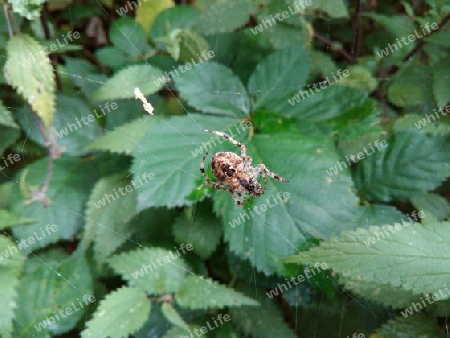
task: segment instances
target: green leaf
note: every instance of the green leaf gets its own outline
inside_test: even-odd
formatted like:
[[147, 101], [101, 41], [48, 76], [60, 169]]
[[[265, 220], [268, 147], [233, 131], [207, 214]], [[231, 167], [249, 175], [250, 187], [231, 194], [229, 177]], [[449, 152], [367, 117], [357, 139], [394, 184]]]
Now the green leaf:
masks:
[[96, 301], [92, 294], [93, 290], [90, 269], [81, 251], [75, 252], [71, 257], [59, 251], [51, 251], [44, 254], [39, 254], [27, 260], [19, 289], [20, 296], [16, 320], [17, 336], [25, 337], [31, 336], [37, 333], [41, 336], [46, 337], [50, 335], [60, 334], [70, 331], [83, 316], [88, 305]]
[[[104, 65], [108, 66], [114, 69], [114, 70], [118, 70], [128, 65], [133, 60], [130, 60], [130, 56], [124, 52], [114, 47], [110, 46], [106, 46], [96, 50], [95, 55], [100, 63]], [[101, 81], [100, 84], [104, 82], [105, 81]], [[97, 87], [94, 89], [97, 89], [98, 85]], [[89, 95], [92, 93], [88, 93]]]
[[[288, 5], [285, 1], [279, 2], [271, 1], [263, 6], [259, 6], [255, 20], [257, 23], [256, 27], [249, 28], [255, 38], [263, 40], [259, 44], [264, 44], [266, 40], [270, 42], [274, 49], [281, 49], [288, 48], [294, 45], [308, 45], [311, 40], [310, 32], [308, 30], [308, 23], [304, 18], [305, 10], [298, 1], [296, 7], [294, 3]], [[287, 13], [287, 18], [281, 18], [282, 13]], [[274, 17], [278, 17], [278, 21], [275, 21]], [[307, 5], [304, 1], [305, 9]]]
[[[136, 189], [130, 182], [131, 180], [121, 174], [117, 174], [100, 179], [93, 189], [86, 208], [86, 215], [87, 219], [82, 246], [87, 249], [91, 241], [94, 240], [94, 249], [96, 261], [101, 263], [121, 245], [127, 241], [134, 242], [129, 238], [132, 234], [132, 230], [127, 223], [135, 215], [136, 209]], [[114, 201], [109, 202], [110, 195]]]
[[260, 271], [267, 275], [275, 273], [283, 276], [285, 268], [278, 259], [294, 254], [299, 246], [303, 244], [312, 236], [326, 239], [339, 234], [344, 229], [352, 229], [356, 227], [355, 220], [359, 218], [360, 211], [357, 206], [358, 199], [352, 191], [353, 185], [348, 169], [338, 170], [335, 176], [326, 173], [336, 171], [338, 158], [333, 142], [325, 139], [318, 140], [287, 133], [272, 135], [255, 135], [252, 140], [246, 143], [249, 155], [253, 157], [253, 167], [262, 162], [272, 171], [291, 182], [279, 182], [267, 176], [267, 187], [263, 196], [257, 198], [245, 208], [239, 208], [226, 191], [216, 192], [214, 198], [215, 213], [222, 216], [225, 230], [225, 239], [229, 244], [230, 250], [239, 256], [248, 260]]
[[274, 301], [267, 298], [262, 290], [261, 289], [259, 295], [255, 295], [255, 296], [262, 306], [256, 308], [252, 307], [230, 308], [230, 315], [233, 323], [238, 327], [248, 336], [261, 338], [286, 337], [296, 337], [296, 336], [286, 323], [280, 310], [274, 303]]
[[1, 154], [18, 140], [20, 136], [20, 131], [17, 129], [8, 127], [0, 126], [0, 154]]
[[437, 31], [435, 34], [429, 35], [425, 37], [424, 36], [424, 40], [430, 43], [435, 44], [438, 46], [443, 46], [441, 47], [449, 48], [450, 46], [450, 41], [448, 38], [448, 34], [445, 34], [448, 32], [442, 31]]
[[[395, 42], [394, 38], [406, 37], [409, 35], [414, 33], [415, 26], [413, 20], [407, 16], [403, 15], [392, 15], [388, 16], [386, 15], [376, 14], [368, 12], [364, 15], [373, 19], [380, 25], [384, 27], [392, 36], [392, 44], [396, 43]], [[413, 48], [411, 44], [405, 48], [405, 53], [406, 53]]]
[[341, 279], [341, 283], [345, 283], [345, 289], [352, 291], [353, 294], [358, 294], [362, 296], [366, 299], [382, 306], [390, 306], [396, 309], [402, 309], [411, 306], [412, 303], [420, 301], [419, 296], [414, 294], [409, 290], [405, 290], [401, 288], [393, 286], [389, 284], [382, 284], [374, 283], [371, 281], [360, 280], [358, 276], [348, 276]]
[[272, 100], [277, 99], [285, 92], [291, 92], [304, 86], [308, 77], [310, 64], [308, 53], [305, 48], [298, 46], [282, 50], [275, 52], [258, 64], [255, 70], [249, 79], [248, 88], [250, 93], [254, 98], [254, 105], [253, 110], [263, 107], [267, 108]]
[[210, 46], [215, 53], [215, 62], [226, 65], [236, 71], [236, 72], [243, 83], [247, 82], [254, 69], [264, 56], [267, 56], [271, 51], [267, 49], [269, 46], [261, 46], [257, 44], [249, 29], [244, 28], [238, 33], [219, 33], [208, 36], [206, 38]]
[[309, 32], [307, 28], [307, 23], [302, 21], [302, 27], [296, 27], [282, 23], [279, 23], [274, 26], [264, 30], [264, 37], [267, 37], [274, 49], [285, 49], [290, 47], [295, 44], [302, 45], [306, 45], [310, 43], [311, 37]]
[[349, 71], [350, 75], [341, 79], [338, 84], [341, 86], [345, 86], [366, 91], [371, 92], [376, 89], [378, 84], [377, 79], [373, 77], [369, 70], [362, 66], [354, 65], [349, 67], [345, 70]]
[[55, 80], [52, 67], [49, 59], [46, 53], [36, 40], [26, 34], [21, 34], [10, 39], [7, 46], [8, 58], [5, 66], [5, 70], [9, 83], [16, 89], [18, 93], [23, 95], [33, 109], [41, 118], [46, 126], [50, 126], [52, 122], [55, 109]]
[[188, 271], [188, 267], [181, 256], [182, 252], [178, 249], [170, 251], [162, 248], [143, 248], [124, 253], [111, 257], [108, 263], [115, 271], [121, 274], [123, 278], [129, 282], [130, 286], [138, 288], [144, 291], [148, 294], [161, 294], [175, 292], [178, 290]]
[[388, 224], [392, 224], [397, 222], [401, 219], [406, 216], [394, 207], [388, 205], [366, 204], [362, 207], [364, 209], [359, 221], [359, 226], [366, 227], [375, 225], [380, 226]]
[[436, 194], [432, 193], [428, 193], [421, 195], [415, 196], [411, 198], [411, 202], [418, 210], [422, 210], [426, 214], [430, 213], [432, 215], [438, 220], [442, 220], [446, 218], [450, 215], [450, 203], [444, 198]]
[[[101, 135], [101, 129], [98, 124], [96, 116], [103, 116], [98, 106], [93, 109], [86, 105], [85, 101], [79, 98], [62, 95], [58, 95], [57, 100], [57, 112], [54, 120], [53, 127], [57, 130], [58, 144], [64, 147], [67, 153], [73, 155], [81, 155], [86, 153], [85, 147], [91, 142]], [[71, 132], [74, 124], [76, 126], [73, 132]], [[78, 124], [79, 120], [84, 122]], [[111, 110], [115, 113], [119, 111]], [[67, 132], [67, 137], [63, 132]], [[44, 141], [40, 144], [44, 145]], [[115, 105], [116, 109], [119, 106]], [[106, 108], [104, 111], [107, 112]]]
[[237, 328], [233, 327], [230, 323], [226, 323], [215, 329], [215, 338], [237, 338], [239, 337], [239, 333]]
[[34, 221], [33, 219], [25, 218], [21, 218], [11, 213], [7, 210], [1, 210], [0, 208], [0, 230], [28, 223], [33, 223]]
[[[54, 136], [58, 145], [64, 148], [64, 153], [75, 156], [86, 154], [85, 148], [88, 144], [101, 135], [101, 130], [95, 117], [95, 115], [103, 116], [98, 107], [93, 110], [80, 98], [75, 97], [62, 94], [57, 94], [57, 108], [52, 125]], [[30, 121], [28, 116], [22, 114], [19, 118], [22, 128], [27, 133], [28, 137], [45, 148], [45, 142], [37, 124]]]
[[[426, 227], [417, 223], [403, 222], [392, 225], [381, 227], [370, 227], [366, 229], [359, 228], [355, 231], [345, 233], [339, 238], [334, 238], [330, 241], [321, 243], [320, 247], [310, 249], [308, 252], [300, 252], [298, 255], [282, 260], [287, 263], [312, 264], [319, 262], [324, 262], [344, 279], [351, 278], [355, 284], [354, 276], [358, 276], [358, 280], [382, 285], [386, 284], [412, 292], [417, 295], [424, 293], [436, 293], [447, 284], [449, 276], [448, 268], [449, 260], [447, 249], [450, 244], [450, 239], [449, 235], [450, 223], [433, 224]], [[449, 298], [450, 294], [439, 295], [441, 300]]]
[[[345, 18], [349, 16], [348, 14], [347, 7], [346, 3], [342, 0], [310, 0], [309, 2], [313, 5], [307, 7], [308, 12], [313, 10], [317, 10], [325, 12], [332, 18]], [[296, 4], [297, 0], [290, 0]], [[309, 3], [306, 0], [305, 3]]]
[[250, 107], [249, 98], [246, 90], [240, 79], [227, 67], [211, 61], [209, 62], [204, 62], [198, 65], [192, 65], [196, 67], [189, 71], [179, 74], [175, 79], [176, 85], [180, 92], [180, 95], [193, 107], [201, 111], [208, 113], [213, 113], [228, 116], [245, 117], [249, 112]]
[[[144, 29], [148, 33], [151, 29], [153, 25], [158, 14], [165, 10], [165, 9], [170, 8], [175, 6], [174, 0], [160, 0], [158, 1], [147, 1], [141, 2], [137, 8], [136, 13], [136, 22], [140, 24]], [[132, 5], [127, 3], [127, 7]]]
[[140, 290], [132, 288], [123, 287], [110, 293], [105, 299], [101, 301], [99, 306], [92, 319], [86, 323], [87, 328], [81, 334], [81, 338], [87, 338], [91, 337], [100, 338], [106, 337], [117, 338], [128, 336], [136, 331], [143, 326], [150, 313], [151, 307], [151, 303], [147, 298], [145, 293]]
[[133, 98], [135, 97], [134, 90], [137, 86], [144, 95], [152, 94], [160, 90], [164, 84], [164, 73], [159, 69], [150, 65], [133, 65], [121, 70], [117, 73], [105, 83], [93, 94], [92, 99], [96, 101], [101, 101], [118, 99]]
[[255, 306], [260, 304], [258, 302], [222, 285], [221, 285], [214, 281], [195, 276], [187, 276], [183, 281], [178, 291], [175, 296], [176, 301], [181, 307], [192, 309], [201, 309], [216, 308], [220, 309], [227, 307], [250, 305]]
[[44, 4], [46, 0], [29, 0], [25, 1], [17, 0], [12, 0], [10, 3], [12, 7], [13, 11], [13, 12], [18, 13], [22, 16], [27, 18], [28, 20], [32, 20], [36, 19], [40, 17], [42, 8], [42, 4]]
[[[16, 314], [17, 300], [18, 293], [17, 288], [19, 284], [19, 277], [21, 274], [24, 261], [24, 257], [20, 254], [18, 254], [16, 244], [11, 240], [4, 236], [0, 236], [0, 267], [1, 271], [0, 278], [0, 304], [3, 304], [0, 308], [0, 335], [3, 337], [12, 337], [13, 325], [13, 320]], [[12, 254], [15, 249], [16, 253]]]
[[[160, 302], [152, 302], [151, 313], [144, 325], [141, 328], [135, 335], [135, 337], [145, 337], [150, 331], [156, 337], [165, 337], [165, 335], [171, 325], [167, 320], [162, 313], [161, 309]], [[178, 335], [177, 338], [181, 338]]]
[[[29, 243], [28, 250], [32, 251], [44, 247], [61, 239], [72, 240], [77, 231], [81, 228], [85, 221], [83, 213], [85, 204], [88, 198], [91, 187], [97, 178], [96, 169], [90, 163], [83, 160], [63, 157], [54, 162], [53, 173], [46, 195], [52, 202], [46, 209], [41, 202], [36, 202], [26, 206], [24, 202], [31, 196], [22, 196], [17, 185], [13, 189], [11, 200], [12, 212], [25, 218], [32, 218], [36, 221], [31, 225], [13, 227], [12, 231], [15, 237], [20, 240], [24, 240]], [[34, 187], [41, 186], [45, 181], [48, 168], [48, 159], [44, 158], [26, 167], [28, 174], [26, 178], [27, 184]], [[54, 224], [58, 227], [56, 232], [46, 230], [46, 226]], [[31, 244], [29, 238], [35, 239]]]
[[180, 31], [178, 29], [173, 31], [166, 37], [161, 37], [156, 40], [161, 49], [166, 50], [171, 57], [175, 60], [179, 60], [180, 50], [180, 39], [176, 36], [178, 35]]
[[164, 338], [175, 338], [188, 337], [194, 333], [196, 338], [207, 337], [207, 336], [200, 331], [201, 327], [198, 325], [191, 325], [188, 330], [184, 329], [180, 327], [173, 327], [169, 330], [168, 330], [164, 336]]
[[169, 321], [176, 326], [181, 328], [185, 330], [189, 330], [189, 327], [170, 303], [163, 303], [162, 306], [162, 311], [164, 315], [167, 319]]
[[[145, 58], [143, 57], [152, 49], [147, 43], [146, 34], [142, 26], [138, 24], [130, 17], [123, 17], [114, 21], [114, 23], [111, 27], [109, 37], [112, 44], [120, 51], [131, 58], [131, 60], [137, 60]], [[126, 6], [131, 6], [131, 4], [127, 4]]]
[[126, 124], [120, 126], [111, 131], [107, 131], [103, 136], [98, 138], [88, 146], [89, 149], [93, 149], [115, 153], [130, 155], [136, 148], [140, 148], [141, 146], [140, 142], [155, 121], [155, 120], [145, 115], [144, 117], [136, 119]]
[[12, 181], [11, 181], [0, 184], [0, 209], [9, 209], [10, 207], [10, 202], [11, 192], [13, 188], [16, 183]]
[[[446, 123], [434, 122], [442, 116], [439, 115], [447, 115], [448, 112], [450, 112], [450, 106], [447, 106], [446, 109], [442, 108], [440, 114], [438, 113], [438, 109], [436, 109], [425, 116], [416, 114], [411, 114], [405, 115], [395, 121], [394, 128], [395, 132], [408, 131], [412, 131], [416, 132], [419, 130], [433, 134], [447, 135], [450, 134], [450, 125]], [[443, 122], [444, 120], [440, 121]]]
[[[84, 59], [64, 56], [66, 70], [68, 74], [58, 74], [63, 79], [70, 82], [74, 86], [80, 88], [82, 93], [87, 97], [90, 97], [94, 91], [96, 91], [107, 79], [106, 74], [98, 74], [98, 68], [88, 61]], [[83, 77], [74, 76], [71, 74], [83, 74]], [[90, 81], [85, 80], [86, 77], [89, 77]]]
[[[83, 45], [75, 44], [77, 38], [71, 36], [65, 41], [69, 41], [68, 42], [63, 44], [63, 40], [61, 41], [61, 37], [48, 40], [39, 40], [39, 42], [42, 46], [48, 50], [50, 54], [57, 54], [61, 55], [68, 52], [81, 51], [85, 47], [81, 46]], [[78, 38], [82, 36], [77, 34]], [[66, 38], [65, 36], [64, 39]], [[70, 40], [72, 39], [73, 41]]]
[[371, 146], [378, 140], [378, 143], [386, 138], [387, 132], [385, 132], [381, 126], [381, 120], [379, 112], [375, 105], [375, 101], [367, 100], [362, 106], [358, 106], [350, 109], [346, 112], [333, 120], [327, 121], [333, 128], [339, 139], [339, 148], [344, 157], [356, 154]]
[[256, 7], [253, 0], [217, 0], [213, 1], [205, 0], [199, 0], [197, 3], [202, 12], [202, 14], [196, 26], [196, 30], [201, 32], [206, 35], [222, 32], [232, 32], [236, 29], [245, 25], [248, 21], [251, 14], [256, 12]]
[[443, 337], [441, 333], [442, 330], [436, 320], [430, 320], [430, 317], [422, 313], [417, 313], [407, 318], [401, 317], [397, 317], [393, 320], [390, 320], [377, 329], [375, 336], [377, 337], [390, 338], [401, 338], [416, 337], [439, 338]]
[[439, 62], [433, 66], [432, 70], [433, 78], [433, 91], [436, 101], [439, 106], [443, 107], [450, 102], [450, 87], [448, 79], [450, 78], [450, 57], [448, 57], [443, 59]]
[[309, 76], [308, 83], [314, 82], [318, 78], [322, 77], [331, 76], [332, 73], [336, 73], [338, 69], [337, 65], [330, 55], [321, 51], [315, 50], [313, 49], [308, 51], [309, 53], [309, 57], [311, 64], [311, 70]]
[[14, 120], [11, 113], [4, 105], [2, 100], [0, 100], [0, 125], [16, 129], [19, 129], [19, 127]]
[[388, 97], [390, 102], [400, 107], [407, 107], [426, 103], [433, 104], [433, 94], [432, 90], [433, 86], [431, 68], [421, 64], [417, 64], [409, 63], [398, 71], [395, 75], [388, 89]]
[[315, 93], [312, 88], [304, 88], [297, 92], [290, 92], [273, 99], [273, 101], [267, 104], [266, 109], [274, 111], [286, 116], [314, 122], [320, 122], [336, 118], [357, 107], [361, 107], [367, 100], [367, 93], [351, 88], [340, 86], [329, 86], [322, 90]]
[[450, 154], [447, 149], [448, 140], [446, 136], [436, 135], [430, 135], [424, 132], [405, 131], [399, 133], [388, 140], [388, 147], [378, 150], [373, 154], [358, 162], [355, 177], [356, 186], [364, 193], [365, 197], [373, 201], [380, 201], [405, 200], [436, 188], [446, 177], [450, 176]]
[[180, 49], [179, 60], [185, 62], [193, 62], [199, 59], [202, 53], [210, 50], [208, 43], [201, 35], [191, 30], [182, 30], [177, 36], [180, 40]]
[[178, 218], [173, 227], [173, 232], [175, 240], [179, 243], [191, 243], [193, 247], [194, 252], [198, 254], [202, 259], [206, 259], [213, 253], [220, 241], [222, 233], [221, 226], [217, 218], [210, 214], [196, 212], [195, 218], [182, 216]]
[[180, 5], [175, 7], [169, 8], [159, 13], [150, 32], [152, 40], [155, 41], [159, 38], [168, 36], [173, 30], [178, 29], [182, 30], [191, 28], [199, 19], [201, 13], [199, 9], [195, 7], [183, 5]]
[[229, 133], [242, 133], [246, 129], [234, 119], [228, 118], [190, 114], [189, 116], [180, 116], [165, 120], [160, 120], [150, 128], [144, 138], [140, 141], [141, 146], [134, 151], [134, 160], [131, 170], [135, 177], [141, 177], [146, 173], [154, 173], [155, 180], [138, 189], [138, 211], [153, 206], [166, 206], [170, 208], [183, 205], [190, 205], [195, 202], [187, 197], [201, 184], [202, 178], [199, 168], [201, 161], [201, 156], [210, 149], [220, 151], [220, 144], [216, 144], [216, 140], [223, 141], [218, 137], [213, 137], [213, 141], [209, 140], [212, 135], [201, 130], [205, 129], [222, 130]]

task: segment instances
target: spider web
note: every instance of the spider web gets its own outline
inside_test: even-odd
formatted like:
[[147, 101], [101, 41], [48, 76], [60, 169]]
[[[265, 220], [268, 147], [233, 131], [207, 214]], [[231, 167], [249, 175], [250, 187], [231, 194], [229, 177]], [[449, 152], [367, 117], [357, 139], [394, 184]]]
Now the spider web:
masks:
[[[372, 309], [372, 304], [366, 302], [354, 296], [348, 294], [347, 303], [344, 301], [340, 310], [341, 330], [332, 336], [343, 337], [343, 333], [347, 318], [347, 308], [355, 305], [361, 310], [365, 312], [367, 316], [375, 318], [380, 325], [384, 320], [384, 318], [380, 318], [376, 309]], [[276, 231], [278, 236], [284, 240], [287, 246], [291, 246], [297, 250], [291, 239], [281, 232], [262, 215], [257, 214], [252, 217], [259, 218], [260, 222], [264, 227], [269, 226]], [[171, 92], [172, 96], [188, 117], [192, 123], [192, 128], [202, 131], [205, 128], [199, 124], [193, 114], [189, 112], [175, 93]], [[191, 143], [189, 137], [183, 133], [179, 126], [159, 116], [156, 110], [154, 115], [148, 117], [166, 125], [182, 135], [186, 140], [186, 142]], [[260, 275], [254, 267], [252, 267], [252, 274], [247, 286], [248, 291], [252, 294], [256, 294], [260, 292], [256, 282]], [[328, 302], [324, 299], [317, 299], [316, 310], [317, 316], [315, 322], [311, 322], [311, 327], [319, 329], [322, 324], [318, 319], [321, 315], [322, 307], [326, 308]], [[81, 74], [72, 74], [60, 70], [58, 75], [62, 75], [88, 82], [103, 84], [103, 82], [96, 79], [84, 76]], [[30, 255], [37, 258], [44, 265], [60, 278], [70, 284], [74, 289], [78, 289], [76, 285], [71, 284], [63, 275], [56, 271], [37, 255], [31, 251]], [[295, 323], [291, 323], [298, 336], [302, 336], [302, 328], [298, 322], [299, 318], [300, 306], [295, 306]], [[64, 209], [68, 212], [83, 218], [87, 221], [86, 216], [56, 201], [51, 201], [57, 206]], [[295, 287], [290, 290], [294, 298], [304, 297], [304, 290]], [[126, 236], [128, 242], [137, 249], [145, 245], [134, 239]], [[191, 226], [196, 222], [196, 217], [197, 203], [193, 203], [192, 209]], [[7, 180], [19, 185], [20, 183], [16, 177], [9, 176], [2, 171], [1, 174]], [[104, 10], [101, 4], [97, 1], [97, 6], [109, 17], [111, 25], [115, 25], [119, 29], [114, 20], [110, 18], [108, 12]], [[105, 228], [119, 236], [124, 236], [124, 234], [119, 233], [103, 224], [97, 223], [99, 227]], [[21, 153], [23, 158], [25, 158], [25, 146], [29, 139], [27, 135], [23, 141]], [[16, 107], [6, 107], [11, 110], [26, 115], [28, 112]], [[214, 94], [232, 95], [241, 95], [241, 93], [219, 92], [215, 90]], [[112, 272], [107, 268], [104, 272], [104, 278], [112, 276]], [[289, 208], [283, 204], [279, 204], [276, 208], [282, 208], [289, 213]], [[159, 337], [149, 332], [142, 334], [139, 336], [154, 337]], [[175, 263], [170, 262], [187, 273], [195, 275], [192, 271], [187, 271]], [[331, 281], [344, 293], [347, 292], [334, 280]], [[135, 146], [140, 149], [144, 147], [136, 141]], [[231, 198], [226, 191], [214, 193], [226, 194], [227, 198]], [[95, 289], [101, 287], [102, 283], [96, 282]], [[379, 81], [385, 81], [390, 80], [387, 78], [378, 78]], [[130, 48], [137, 49], [129, 40]], [[245, 238], [246, 241], [251, 241], [255, 238]], [[177, 168], [177, 163], [170, 163], [170, 164]], [[275, 168], [271, 168], [274, 172], [279, 173]], [[200, 171], [196, 179], [201, 178]], [[17, 242], [13, 237], [9, 236], [13, 241]], [[313, 247], [314, 243], [311, 239], [310, 243]], [[68, 119], [67, 122], [74, 122], [70, 119]], [[203, 316], [207, 315], [206, 309]], [[389, 313], [389, 307], [385, 308]], [[170, 87], [165, 89], [170, 91]], [[325, 274], [321, 270], [320, 274]], [[31, 119], [28, 123], [32, 124]]]

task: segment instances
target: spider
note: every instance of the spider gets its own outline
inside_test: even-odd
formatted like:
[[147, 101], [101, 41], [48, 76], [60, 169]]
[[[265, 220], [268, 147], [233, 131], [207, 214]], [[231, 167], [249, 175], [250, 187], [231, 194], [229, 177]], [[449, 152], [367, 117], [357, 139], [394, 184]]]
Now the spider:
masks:
[[[214, 177], [218, 182], [211, 182], [205, 172], [204, 167], [205, 159], [208, 153], [205, 153], [200, 164], [200, 171], [204, 177], [204, 181], [198, 189], [200, 189], [203, 185], [207, 185], [218, 190], [225, 190], [229, 192], [238, 206], [242, 207], [247, 200], [252, 196], [258, 197], [263, 194], [267, 184], [265, 174], [279, 181], [289, 182], [289, 181], [271, 172], [264, 164], [260, 164], [255, 167], [251, 167], [252, 158], [246, 155], [246, 149], [245, 145], [235, 140], [225, 133], [219, 131], [207, 130], [203, 131], [213, 133], [224, 138], [236, 146], [241, 148], [241, 154], [240, 156], [232, 152], [219, 152], [214, 155], [211, 161], [211, 170]], [[264, 188], [262, 189], [260, 183], [256, 180], [260, 173], [264, 180]], [[245, 193], [250, 196], [244, 197], [242, 201], [239, 199]]]

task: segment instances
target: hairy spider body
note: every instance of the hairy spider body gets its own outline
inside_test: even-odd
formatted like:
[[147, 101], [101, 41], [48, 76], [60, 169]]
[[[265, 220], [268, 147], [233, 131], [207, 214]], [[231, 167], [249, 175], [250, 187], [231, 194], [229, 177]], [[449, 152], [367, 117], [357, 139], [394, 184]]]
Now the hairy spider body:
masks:
[[[229, 192], [239, 207], [242, 207], [248, 197], [242, 198], [243, 194], [257, 197], [263, 194], [267, 184], [265, 174], [277, 180], [287, 182], [287, 180], [269, 171], [265, 164], [260, 164], [256, 167], [251, 167], [252, 158], [246, 155], [246, 149], [244, 145], [233, 139], [228, 135], [219, 131], [204, 130], [207, 132], [211, 132], [226, 139], [235, 145], [241, 148], [241, 154], [240, 156], [232, 152], [220, 152], [215, 154], [211, 161], [211, 170], [214, 177], [218, 182], [211, 182], [206, 175], [204, 168], [205, 157], [209, 154], [205, 153], [200, 164], [200, 170], [205, 180], [199, 188], [200, 189], [204, 184], [219, 190], [225, 190]], [[260, 173], [264, 180], [264, 190], [256, 179]]]
[[211, 168], [214, 178], [219, 182], [223, 182], [223, 185], [228, 187], [236, 193], [242, 193], [246, 192], [253, 196], [258, 196], [262, 194], [262, 191], [259, 182], [255, 181], [253, 175], [247, 171], [246, 171], [243, 159], [235, 153], [229, 152], [219, 152], [212, 157], [211, 164]]

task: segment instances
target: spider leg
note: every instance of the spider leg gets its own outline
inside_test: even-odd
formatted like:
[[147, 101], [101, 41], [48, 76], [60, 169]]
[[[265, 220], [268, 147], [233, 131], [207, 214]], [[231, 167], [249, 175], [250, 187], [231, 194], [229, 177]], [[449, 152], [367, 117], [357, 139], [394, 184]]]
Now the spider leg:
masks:
[[230, 193], [237, 205], [237, 206], [242, 207], [246, 199], [245, 200], [245, 197], [243, 201], [241, 201], [237, 198], [242, 196], [240, 195], [242, 194], [236, 194], [232, 192], [233, 191], [227, 189], [229, 193]]
[[[246, 200], [245, 198], [242, 203], [239, 199], [239, 197], [241, 197], [241, 194], [239, 193], [235, 193], [230, 189], [217, 183], [213, 182], [209, 181], [205, 181], [202, 185], [207, 185], [218, 190], [223, 190], [228, 191], [228, 192], [232, 197], [236, 203], [241, 208]], [[202, 187], [200, 186], [198, 189], [199, 189]]]
[[250, 197], [246, 197], [241, 200], [243, 201], [240, 201], [236, 199], [235, 200], [237, 204], [239, 207], [243, 207], [246, 202], [250, 199]]
[[210, 181], [206, 173], [205, 172], [204, 166], [205, 162], [205, 159], [208, 154], [209, 153], [205, 153], [200, 164], [200, 171], [202, 174], [204, 178], [204, 182], [196, 189], [200, 189], [205, 185], [207, 185], [211, 187], [216, 189], [220, 189], [220, 184], [213, 182]]
[[205, 159], [208, 154], [207, 151], [204, 155], [200, 164], [200, 170], [202, 174], [205, 179], [205, 181], [208, 181], [209, 180], [206, 174], [204, 169]]
[[250, 156], [246, 156], [242, 157], [241, 155], [241, 157], [243, 161], [244, 167], [246, 170], [250, 168], [251, 167], [252, 159]]
[[235, 140], [227, 134], [219, 131], [207, 130], [203, 130], [206, 132], [210, 132], [222, 137], [226, 139], [234, 145], [241, 148], [241, 156], [239, 157], [243, 158], [244, 161], [248, 160], [249, 157], [246, 155], [246, 149], [245, 145]]
[[278, 180], [278, 181], [289, 182], [288, 180], [281, 177], [276, 174], [271, 172], [264, 164], [260, 164], [256, 167], [256, 171], [261, 174], [264, 178], [265, 181], [265, 175], [267, 175], [272, 178]]
[[217, 190], [227, 190], [227, 189], [222, 187], [219, 183], [208, 181], [210, 180], [206, 180], [202, 183], [203, 184], [196, 189], [202, 189], [200, 188], [204, 185], [207, 185]]
[[264, 182], [264, 186], [263, 191], [266, 190], [267, 186], [266, 174], [265, 172], [261, 172], [261, 176], [263, 177]]
[[200, 171], [202, 174], [204, 178], [204, 182], [196, 189], [201, 189], [206, 183], [208, 186], [207, 182], [213, 183], [211, 182], [210, 182], [206, 174], [204, 169], [204, 165], [205, 159], [208, 154], [209, 153], [205, 153], [200, 164]]
[[216, 189], [224, 190], [228, 191], [236, 203], [239, 207], [242, 207], [246, 199], [244, 198], [243, 202], [238, 199], [241, 197], [241, 193], [237, 193], [235, 192], [231, 189], [225, 186], [220, 186]]

